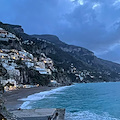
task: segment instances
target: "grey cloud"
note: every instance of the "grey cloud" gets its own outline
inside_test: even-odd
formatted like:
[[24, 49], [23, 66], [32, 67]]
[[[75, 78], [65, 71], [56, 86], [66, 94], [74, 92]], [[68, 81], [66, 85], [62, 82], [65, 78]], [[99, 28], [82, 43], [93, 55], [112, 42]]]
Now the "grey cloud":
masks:
[[120, 63], [120, 53], [119, 55], [120, 48], [120, 44], [117, 45], [112, 49], [106, 52], [101, 55], [98, 55], [98, 56], [103, 58], [107, 60], [113, 61], [119, 63]]
[[[26, 32], [30, 34], [54, 34], [58, 36], [61, 40], [69, 44], [72, 44], [81, 46], [89, 49], [96, 52], [96, 56], [100, 51], [102, 55], [97, 55], [102, 58], [109, 59], [111, 58], [109, 54], [110, 54], [114, 56], [118, 56], [119, 55], [113, 53], [118, 51], [119, 47], [115, 49], [110, 49], [114, 44], [118, 44], [120, 40], [120, 30], [119, 26], [120, 16], [119, 18], [120, 13], [119, 2], [115, 4], [115, 0], [83, 0], [84, 5], [80, 5], [77, 0], [73, 2], [69, 0], [20, 0], [15, 0], [11, 2], [9, 0], [5, 0], [7, 1], [6, 3], [7, 4], [5, 12], [6, 14], [10, 14], [11, 11], [12, 13], [6, 20], [5, 15], [3, 15], [1, 11], [0, 13], [0, 17], [4, 20], [14, 24], [18, 24], [22, 25]], [[94, 8], [96, 9], [91, 8], [96, 4], [100, 4]], [[104, 51], [108, 51], [107, 54], [102, 54]], [[5, 4], [4, 0], [2, 0], [2, 4]], [[0, 8], [0, 12], [1, 10], [3, 8]], [[110, 57], [105, 57], [105, 56], [109, 56]]]

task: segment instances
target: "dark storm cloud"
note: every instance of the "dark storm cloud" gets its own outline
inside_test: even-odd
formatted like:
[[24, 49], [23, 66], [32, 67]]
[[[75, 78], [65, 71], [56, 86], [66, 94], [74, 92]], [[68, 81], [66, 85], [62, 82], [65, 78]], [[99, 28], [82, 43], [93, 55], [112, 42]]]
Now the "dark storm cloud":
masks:
[[[13, 1], [7, 0], [0, 0], [1, 4], [0, 5], [0, 17], [3, 22], [6, 22], [16, 24], [21, 24], [27, 33], [32, 34], [54, 34], [58, 36], [61, 40], [70, 44], [78, 45], [89, 49], [93, 51], [100, 57], [111, 60], [119, 62], [118, 57], [119, 55], [113, 53], [119, 51], [120, 31], [119, 27], [120, 25], [120, 16], [119, 18], [120, 12], [120, 0], [11, 0]], [[115, 57], [110, 57], [110, 56], [114, 56]]]

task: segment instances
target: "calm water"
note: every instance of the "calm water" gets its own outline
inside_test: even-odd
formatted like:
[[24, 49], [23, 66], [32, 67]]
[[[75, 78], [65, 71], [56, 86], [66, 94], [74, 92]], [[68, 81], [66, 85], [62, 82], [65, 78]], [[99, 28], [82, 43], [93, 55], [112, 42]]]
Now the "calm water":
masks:
[[22, 99], [26, 101], [21, 107], [30, 109], [31, 108], [66, 108], [66, 120], [120, 120], [120, 83], [116, 83], [118, 82], [114, 83], [100, 83], [80, 84], [76, 84], [72, 86], [68, 87], [64, 87], [55, 89], [50, 91], [39, 93], [29, 96], [27, 97], [29, 98]]

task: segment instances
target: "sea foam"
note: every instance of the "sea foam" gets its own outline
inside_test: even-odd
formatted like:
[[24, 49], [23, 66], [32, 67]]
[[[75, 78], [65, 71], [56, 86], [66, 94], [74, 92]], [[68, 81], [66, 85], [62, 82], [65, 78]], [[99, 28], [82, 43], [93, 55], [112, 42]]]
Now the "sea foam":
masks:
[[70, 113], [66, 113], [66, 117], [65, 120], [120, 120], [120, 119], [116, 118], [113, 117], [106, 113], [104, 113], [101, 115], [87, 111], [82, 111], [80, 112]]
[[31, 101], [27, 101], [23, 103], [20, 107], [22, 109], [31, 109], [33, 107], [29, 106], [30, 102]]
[[[41, 100], [45, 98], [48, 98], [50, 95], [55, 94], [61, 94], [60, 91], [62, 91], [68, 88], [73, 86], [72, 84], [71, 86], [67, 86], [61, 87], [55, 89], [49, 90], [51, 91], [46, 91], [38, 93], [36, 93], [32, 95], [31, 95], [26, 98], [18, 99], [24, 101], [25, 101], [21, 106], [20, 108], [25, 109], [31, 109], [30, 105], [29, 107], [30, 101], [36, 101]], [[51, 98], [51, 97], [50, 96], [50, 98]]]

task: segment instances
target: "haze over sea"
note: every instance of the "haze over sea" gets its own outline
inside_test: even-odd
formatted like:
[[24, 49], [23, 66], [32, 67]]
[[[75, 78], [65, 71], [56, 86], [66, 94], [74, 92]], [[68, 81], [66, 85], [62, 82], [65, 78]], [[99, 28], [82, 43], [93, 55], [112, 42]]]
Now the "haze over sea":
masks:
[[114, 82], [116, 83], [109, 82], [111, 83], [95, 83], [81, 84], [77, 84], [70, 86], [66, 87], [62, 87], [48, 91], [43, 92], [39, 93], [29, 96], [27, 98], [21, 99], [25, 101], [21, 107], [21, 108], [25, 109], [38, 108], [65, 108], [66, 110], [66, 120], [120, 120], [120, 82]]

